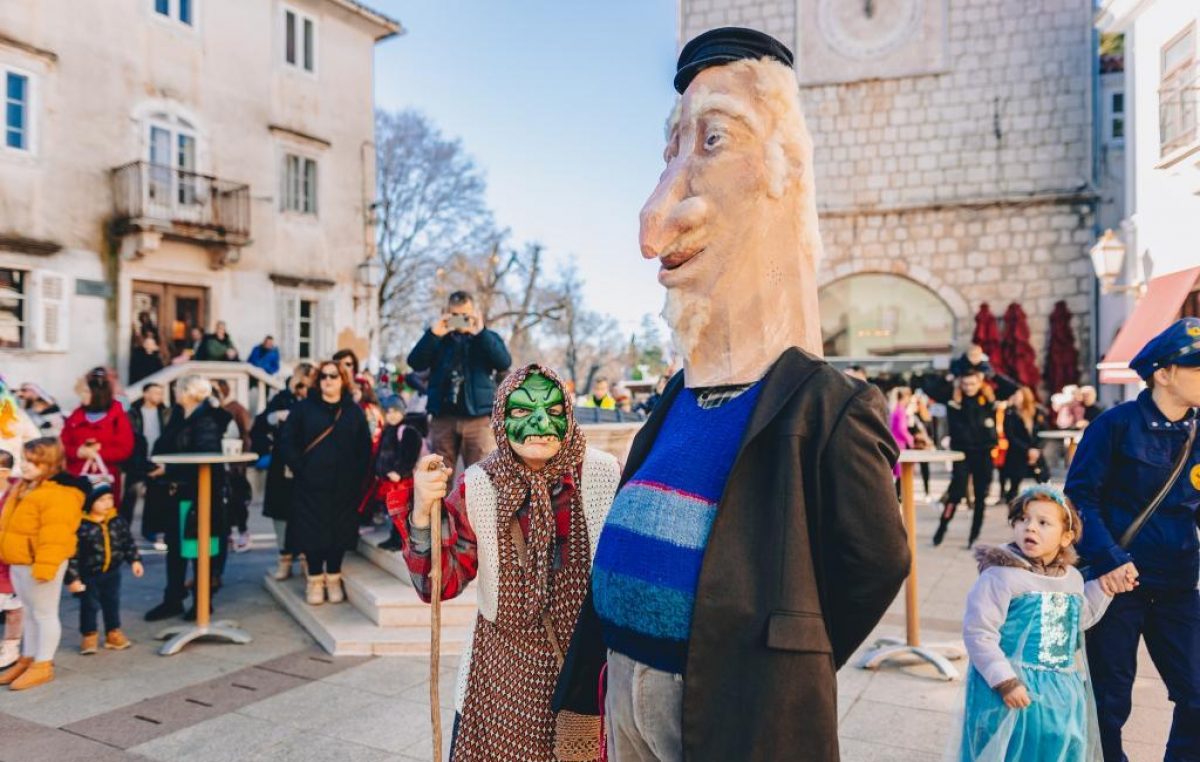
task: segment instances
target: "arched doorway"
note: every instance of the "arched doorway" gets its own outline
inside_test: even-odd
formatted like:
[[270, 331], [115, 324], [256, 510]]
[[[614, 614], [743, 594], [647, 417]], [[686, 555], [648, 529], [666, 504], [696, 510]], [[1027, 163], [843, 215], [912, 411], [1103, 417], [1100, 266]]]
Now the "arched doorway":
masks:
[[834, 281], [819, 289], [819, 300], [823, 342], [825, 357], [862, 360], [915, 359], [950, 354], [955, 346], [957, 320], [952, 310], [934, 291], [911, 279], [887, 273], [858, 273]]

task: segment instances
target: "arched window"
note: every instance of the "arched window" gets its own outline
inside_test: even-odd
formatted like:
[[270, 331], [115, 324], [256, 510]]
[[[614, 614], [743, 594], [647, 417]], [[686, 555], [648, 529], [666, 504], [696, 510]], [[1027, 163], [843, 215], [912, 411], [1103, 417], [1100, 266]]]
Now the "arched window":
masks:
[[950, 354], [955, 344], [955, 316], [945, 302], [930, 289], [908, 278], [882, 273], [864, 273], [844, 277], [825, 286], [818, 292], [824, 350], [826, 357], [860, 358], [864, 359], [920, 355]]

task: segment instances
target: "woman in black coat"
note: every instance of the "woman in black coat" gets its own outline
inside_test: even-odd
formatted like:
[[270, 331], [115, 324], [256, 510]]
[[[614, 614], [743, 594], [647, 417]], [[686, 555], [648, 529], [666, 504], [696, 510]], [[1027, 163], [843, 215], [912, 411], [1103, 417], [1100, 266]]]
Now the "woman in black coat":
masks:
[[263, 503], [263, 515], [273, 520], [279, 554], [278, 564], [273, 576], [277, 581], [291, 578], [294, 551], [287, 543], [287, 523], [291, 517], [293, 501], [293, 477], [285, 462], [283, 452], [283, 429], [291, 412], [305, 397], [312, 383], [313, 367], [308, 363], [300, 363], [293, 372], [288, 387], [275, 395], [256, 419], [251, 431], [251, 437], [255, 452], [271, 454], [266, 476]]
[[350, 380], [346, 371], [330, 360], [318, 365], [317, 388], [291, 410], [282, 432], [282, 458], [293, 474], [292, 514], [288, 522], [286, 547], [305, 553], [308, 576], [306, 600], [311, 606], [324, 602], [327, 590], [330, 603], [340, 603], [345, 598], [341, 583], [341, 564], [345, 552], [354, 548], [358, 539], [357, 509], [361, 486], [367, 474], [371, 453], [371, 441], [365, 414], [352, 399]]
[[1008, 486], [1003, 498], [1010, 503], [1018, 495], [1020, 483], [1026, 478], [1032, 477], [1037, 483], [1046, 483], [1049, 478], [1049, 469], [1041, 449], [1040, 433], [1044, 430], [1044, 417], [1038, 409], [1036, 398], [1029, 387], [1022, 385], [1015, 394], [1004, 415], [1004, 432], [1009, 444], [1004, 464], [1001, 469], [1002, 483]]

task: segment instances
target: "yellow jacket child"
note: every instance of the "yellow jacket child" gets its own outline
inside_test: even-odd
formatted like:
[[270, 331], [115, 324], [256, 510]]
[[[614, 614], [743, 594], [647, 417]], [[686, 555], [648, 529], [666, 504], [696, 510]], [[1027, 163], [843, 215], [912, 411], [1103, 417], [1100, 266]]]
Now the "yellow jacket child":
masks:
[[65, 456], [62, 444], [55, 437], [33, 439], [23, 446], [22, 481], [12, 489], [0, 514], [0, 560], [10, 565], [10, 575], [15, 592], [27, 610], [22, 622], [22, 654], [15, 665], [0, 674], [0, 685], [8, 685], [11, 690], [22, 690], [39, 686], [54, 679], [53, 658], [62, 635], [58, 612], [63, 580], [68, 560], [76, 551], [76, 532], [81, 520], [86, 488], [77, 478], [64, 473]]

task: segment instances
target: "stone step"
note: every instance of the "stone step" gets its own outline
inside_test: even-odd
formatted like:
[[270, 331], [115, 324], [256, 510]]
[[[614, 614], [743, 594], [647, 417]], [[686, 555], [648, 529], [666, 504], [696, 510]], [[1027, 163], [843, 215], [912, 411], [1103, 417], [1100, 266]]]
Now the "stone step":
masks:
[[[402, 583], [393, 576], [357, 554], [348, 554], [343, 563], [343, 581], [347, 596], [353, 605], [376, 624], [385, 627], [405, 626], [429, 628], [431, 606], [421, 600], [413, 587]], [[475, 617], [476, 611], [474, 590], [469, 588], [460, 597], [442, 603], [442, 626], [469, 626]]]
[[359, 538], [358, 553], [369, 561], [405, 584], [411, 587], [411, 577], [401, 553], [379, 549], [378, 545], [386, 540], [390, 533], [387, 527], [383, 527]]
[[[397, 626], [380, 626], [348, 601], [344, 603], [310, 606], [304, 602], [305, 580], [299, 575], [284, 581], [277, 581], [269, 574], [264, 577], [264, 586], [289, 613], [326, 651], [335, 656], [406, 655], [428, 655], [430, 651], [430, 635], [427, 605], [423, 623]], [[441, 637], [441, 651], [445, 654], [461, 654], [470, 633], [469, 626], [443, 622]], [[473, 603], [473, 595], [466, 598]]]

